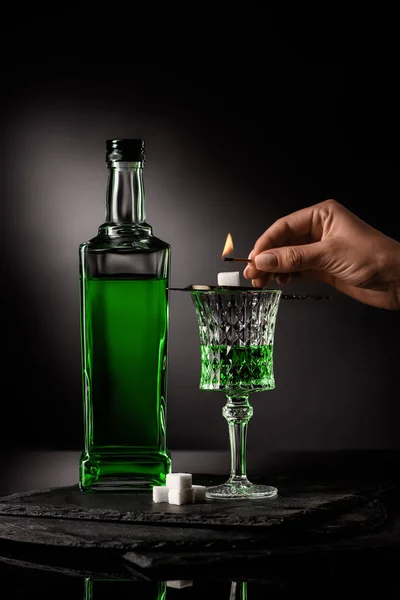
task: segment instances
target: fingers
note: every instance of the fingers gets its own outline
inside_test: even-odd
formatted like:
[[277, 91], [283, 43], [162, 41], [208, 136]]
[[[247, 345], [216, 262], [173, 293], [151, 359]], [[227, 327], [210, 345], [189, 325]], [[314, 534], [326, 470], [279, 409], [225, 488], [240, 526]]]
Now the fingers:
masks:
[[265, 273], [264, 277], [260, 277], [252, 280], [252, 285], [255, 287], [266, 287], [266, 285], [274, 280], [280, 285], [284, 285], [289, 284], [292, 278], [292, 275], [287, 273], [282, 274], [282, 273], [273, 274], [269, 273]]
[[268, 249], [273, 248], [291, 245], [296, 245], [300, 243], [305, 243], [307, 238], [311, 241], [315, 241], [321, 238], [322, 232], [322, 227], [318, 205], [314, 205], [292, 213], [284, 217], [279, 219], [268, 228], [260, 237], [256, 242], [254, 248], [254, 256]]
[[326, 261], [327, 253], [327, 244], [323, 242], [310, 243], [310, 244], [294, 246], [288, 246], [281, 248], [274, 248], [255, 256], [254, 261], [255, 268], [253, 270], [254, 274], [252, 278], [256, 280], [264, 277], [266, 273], [292, 273], [310, 270], [317, 270], [321, 269]]
[[333, 276], [323, 271], [312, 270], [308, 271], [305, 271], [288, 274], [278, 273], [275, 274], [271, 273], [265, 273], [260, 277], [252, 280], [252, 286], [263, 288], [273, 281], [276, 281], [279, 285], [283, 286], [291, 282], [293, 277], [298, 277], [306, 281], [317, 281], [327, 283], [334, 287], [335, 287], [334, 278]]
[[275, 278], [277, 283], [282, 286], [287, 284], [291, 282], [292, 276], [290, 273], [278, 273], [280, 274], [276, 274]]
[[[258, 280], [262, 281], [265, 277], [265, 272], [260, 271], [256, 268], [254, 260], [255, 252], [255, 248], [248, 254], [248, 259], [252, 259], [252, 263], [248, 263], [243, 272], [244, 277], [247, 279], [252, 279], [253, 286], [258, 287], [265, 287], [254, 283], [254, 280]], [[269, 282], [266, 280], [265, 284]]]
[[[321, 215], [317, 204], [292, 213], [287, 216], [280, 219], [273, 223], [256, 242], [254, 248], [248, 258], [254, 258], [259, 254], [269, 249], [289, 246], [300, 245], [321, 239], [323, 229]], [[264, 269], [259, 269], [255, 261], [248, 265], [244, 271], [244, 277], [248, 279], [256, 279], [262, 276]]]
[[252, 283], [253, 287], [258, 287], [263, 288], [265, 287], [274, 280], [274, 274], [266, 273], [262, 273], [260, 276], [252, 280]]

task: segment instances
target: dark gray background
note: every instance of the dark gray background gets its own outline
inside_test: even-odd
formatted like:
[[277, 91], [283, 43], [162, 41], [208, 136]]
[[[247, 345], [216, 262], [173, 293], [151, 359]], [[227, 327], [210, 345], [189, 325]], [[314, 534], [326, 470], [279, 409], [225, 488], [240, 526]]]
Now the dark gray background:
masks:
[[[172, 245], [172, 286], [184, 286], [190, 283], [216, 283], [217, 271], [237, 269], [219, 260], [227, 232], [233, 235], [237, 255], [247, 255], [259, 235], [279, 216], [327, 198], [334, 198], [389, 235], [399, 239], [397, 153], [391, 146], [397, 101], [390, 59], [366, 51], [349, 55], [326, 41], [322, 32], [315, 45], [308, 39], [285, 32], [271, 31], [250, 50], [240, 38], [220, 47], [218, 55], [202, 52], [190, 61], [182, 47], [175, 58], [167, 60], [162, 47], [153, 61], [120, 59], [99, 45], [83, 56], [70, 41], [70, 50], [55, 50], [56, 34], [29, 49], [24, 61], [9, 66], [5, 79], [1, 145], [3, 171], [1, 257], [3, 357], [2, 364], [1, 445], [32, 448], [81, 449], [83, 440], [79, 344], [78, 245], [94, 235], [104, 218], [106, 181], [105, 140], [112, 137], [143, 137], [147, 145], [145, 176], [148, 221], [157, 235]], [[267, 454], [276, 450], [318, 450], [399, 447], [398, 347], [400, 314], [371, 308], [333, 292], [333, 303], [282, 301], [278, 317], [275, 348], [276, 390], [252, 396], [255, 413], [249, 429], [249, 450]], [[171, 295], [168, 412], [168, 443], [171, 449], [227, 449], [227, 426], [221, 415], [223, 395], [198, 391], [200, 363], [196, 321], [189, 296], [176, 292]], [[330, 293], [326, 287], [296, 282], [286, 288], [288, 292]]]

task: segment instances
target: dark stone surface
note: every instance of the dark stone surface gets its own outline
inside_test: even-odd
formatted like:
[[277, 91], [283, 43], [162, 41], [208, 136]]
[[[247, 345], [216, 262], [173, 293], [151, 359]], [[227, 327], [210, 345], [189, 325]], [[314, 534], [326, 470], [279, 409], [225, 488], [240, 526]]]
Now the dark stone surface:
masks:
[[385, 507], [378, 501], [373, 501], [365, 505], [328, 519], [326, 514], [324, 523], [305, 525], [300, 528], [270, 531], [256, 527], [250, 528], [200, 526], [196, 527], [172, 525], [160, 526], [120, 522], [104, 522], [98, 521], [49, 518], [4, 516], [0, 517], [0, 540], [48, 546], [94, 549], [105, 549], [123, 552], [131, 551], [144, 552], [162, 552], [211, 553], [239, 551], [244, 552], [255, 550], [282, 551], [282, 547], [287, 551], [305, 551], [304, 541], [315, 543], [326, 542], [345, 535], [355, 535], [376, 528], [384, 523], [386, 516]]
[[[3, 517], [0, 521], [0, 529], [3, 540], [0, 544], [0, 574], [5, 575], [41, 571], [45, 574], [62, 574], [74, 577], [128, 579], [134, 582], [175, 579], [193, 579], [199, 581], [239, 580], [264, 582], [268, 587], [293, 586], [305, 591], [315, 586], [318, 578], [324, 579], [322, 589], [326, 590], [326, 583], [332, 577], [343, 586], [349, 579], [358, 581], [357, 588], [366, 587], [369, 579], [377, 585], [378, 573], [388, 570], [387, 575], [393, 577], [400, 551], [400, 519], [387, 526], [387, 512], [381, 502], [375, 500], [361, 507], [329, 519], [315, 531], [312, 527], [303, 529], [296, 537], [289, 540], [286, 536], [272, 540], [262, 531], [254, 537], [254, 530], [231, 531], [227, 529], [165, 527], [119, 523], [101, 523], [97, 521], [76, 521], [45, 518]], [[350, 532], [345, 530], [350, 522], [352, 527], [355, 521], [358, 525]]]
[[[267, 484], [277, 485], [282, 495], [273, 502], [263, 500], [260, 506], [244, 508], [243, 503], [235, 503], [235, 522], [221, 519], [221, 514], [229, 513], [229, 505], [218, 501], [211, 507], [202, 507], [204, 522], [185, 523], [194, 507], [158, 507], [154, 513], [144, 496], [133, 506], [129, 494], [71, 494], [71, 488], [42, 491], [57, 478], [62, 486], [62, 460], [52, 462], [47, 459], [38, 467], [45, 476], [36, 480], [35, 456], [21, 462], [12, 470], [13, 479], [2, 478], [3, 490], [29, 490], [36, 481], [43, 487], [40, 491], [0, 499], [0, 581], [13, 598], [84, 599], [85, 578], [95, 581], [95, 599], [126, 598], [157, 599], [153, 584], [174, 579], [192, 580], [193, 585], [182, 590], [167, 588], [166, 599], [240, 598], [231, 595], [233, 582], [247, 581], [247, 600], [259, 600], [266, 597], [285, 598], [306, 594], [308, 598], [337, 598], [345, 592], [354, 597], [398, 597], [400, 589], [398, 570], [400, 555], [400, 487], [398, 483], [400, 456], [395, 453], [338, 454], [284, 457], [272, 468], [259, 468], [260, 473], [269, 473]], [[216, 483], [223, 480], [227, 470], [221, 465], [220, 475], [202, 476], [186, 452], [178, 469], [193, 472], [197, 483]], [[215, 468], [215, 458], [213, 454], [200, 464]], [[164, 513], [165, 522], [152, 519], [157, 512]], [[220, 513], [213, 524], [209, 523], [214, 511]], [[113, 518], [100, 521], [102, 511]], [[46, 516], [52, 511], [60, 516]], [[253, 518], [260, 513], [261, 521]]]
[[[277, 592], [284, 588], [290, 592], [309, 591], [312, 584], [318, 592], [317, 580], [330, 581], [329, 589], [348, 589], [348, 579], [352, 577], [354, 589], [359, 593], [361, 583], [368, 592], [373, 586], [378, 590], [382, 578], [394, 580], [400, 553], [400, 487], [397, 481], [396, 461], [379, 460], [375, 466], [369, 455], [363, 463], [340, 458], [335, 462], [328, 460], [312, 469], [310, 461], [289, 470], [279, 469], [280, 474], [261, 482], [277, 485], [281, 493], [276, 499], [257, 501], [209, 501], [205, 505], [175, 506], [152, 504], [151, 493], [81, 493], [75, 486], [29, 492], [0, 498], [0, 575], [5, 578], [28, 574], [36, 581], [66, 576], [68, 580], [81, 577], [123, 579], [135, 582], [175, 579], [192, 579], [197, 582], [192, 591], [204, 589], [205, 580], [212, 582], [241, 580], [261, 582], [267, 592]], [[224, 476], [195, 474], [196, 483], [213, 484], [225, 480]]]
[[109, 492], [82, 493], [76, 486], [70, 487], [13, 495], [0, 499], [0, 515], [5, 516], [48, 517], [63, 519], [134, 523], [158, 525], [211, 527], [242, 528], [256, 528], [292, 527], [299, 523], [314, 521], [349, 507], [363, 503], [370, 493], [366, 490], [362, 491], [352, 488], [337, 489], [318, 486], [296, 489], [281, 488], [280, 496], [270, 499], [245, 501], [241, 500], [209, 500], [203, 504], [177, 506], [166, 504], [154, 504], [150, 492], [121, 493]]
[[75, 486], [14, 495], [0, 499], [0, 562], [8, 568], [23, 567], [92, 577], [104, 572], [107, 576], [132, 578], [173, 576], [179, 579], [195, 576], [205, 572], [234, 573], [243, 577], [260, 577], [267, 569], [277, 569], [283, 560], [288, 567], [308, 556], [316, 561], [329, 561], [331, 555], [345, 557], [351, 551], [393, 554], [400, 546], [400, 523], [392, 515], [392, 507], [397, 503], [397, 486], [319, 484], [299, 482], [295, 485], [281, 482], [279, 496], [273, 500], [241, 501], [209, 501], [205, 504], [177, 506], [153, 504], [150, 493], [82, 493]]

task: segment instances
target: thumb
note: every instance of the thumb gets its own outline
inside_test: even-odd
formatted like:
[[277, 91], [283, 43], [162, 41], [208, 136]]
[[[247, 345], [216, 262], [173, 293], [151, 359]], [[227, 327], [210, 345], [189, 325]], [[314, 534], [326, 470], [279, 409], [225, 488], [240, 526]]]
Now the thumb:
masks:
[[255, 258], [255, 265], [258, 270], [266, 272], [272, 272], [289, 273], [299, 271], [303, 271], [312, 269], [317, 270], [321, 268], [325, 258], [326, 252], [323, 242], [310, 243], [310, 244], [295, 246], [290, 246], [271, 249], [259, 254]]

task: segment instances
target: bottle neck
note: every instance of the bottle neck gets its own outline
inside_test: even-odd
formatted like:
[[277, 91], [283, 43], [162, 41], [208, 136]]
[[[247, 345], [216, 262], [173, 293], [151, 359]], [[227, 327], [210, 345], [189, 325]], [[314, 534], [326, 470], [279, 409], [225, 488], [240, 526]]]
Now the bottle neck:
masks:
[[145, 197], [143, 173], [143, 162], [116, 162], [109, 165], [109, 176], [107, 190], [106, 215], [106, 222], [117, 225], [140, 225], [145, 223]]

